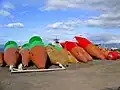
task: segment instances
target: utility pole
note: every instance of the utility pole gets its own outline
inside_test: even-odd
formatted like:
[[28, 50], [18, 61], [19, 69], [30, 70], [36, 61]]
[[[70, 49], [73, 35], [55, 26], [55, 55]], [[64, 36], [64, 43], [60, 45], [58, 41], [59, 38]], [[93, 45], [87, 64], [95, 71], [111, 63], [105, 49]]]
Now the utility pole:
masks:
[[53, 39], [55, 44], [58, 45], [59, 45], [59, 40], [61, 40], [57, 38], [57, 35], [55, 39]]

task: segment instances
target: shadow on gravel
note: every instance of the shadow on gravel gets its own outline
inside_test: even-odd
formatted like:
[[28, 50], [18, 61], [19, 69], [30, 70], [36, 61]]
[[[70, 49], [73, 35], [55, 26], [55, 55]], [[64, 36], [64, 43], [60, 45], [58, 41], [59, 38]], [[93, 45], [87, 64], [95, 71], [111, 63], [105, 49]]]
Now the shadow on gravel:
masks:
[[120, 85], [119, 87], [113, 88], [106, 88], [100, 90], [120, 90]]
[[2, 84], [1, 86], [1, 81], [0, 83], [0, 90], [4, 90]]

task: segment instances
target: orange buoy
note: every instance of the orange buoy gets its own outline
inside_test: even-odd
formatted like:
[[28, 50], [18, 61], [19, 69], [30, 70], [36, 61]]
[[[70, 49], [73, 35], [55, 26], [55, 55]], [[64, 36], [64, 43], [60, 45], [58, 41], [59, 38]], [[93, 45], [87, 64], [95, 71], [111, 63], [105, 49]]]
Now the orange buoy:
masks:
[[[91, 61], [93, 59], [83, 48], [79, 47], [78, 47], [78, 43], [76, 42], [72, 42], [76, 44], [78, 48], [85, 57], [86, 57], [88, 61]], [[65, 41], [64, 43], [59, 43], [63, 46], [62, 47], [66, 48]], [[75, 58], [74, 61], [76, 61]], [[69, 53], [69, 52], [68, 51], [68, 53]], [[73, 57], [73, 56], [72, 55], [72, 57]]]
[[46, 50], [52, 64], [57, 64], [58, 62], [64, 65], [68, 64], [69, 60], [68, 56], [64, 49], [58, 50], [54, 47], [50, 45], [48, 45], [47, 47], [46, 45]]
[[93, 42], [91, 42], [85, 38], [81, 37], [75, 36], [75, 38], [77, 41], [80, 47], [82, 47], [86, 52], [87, 50], [87, 54], [88, 53], [92, 56], [103, 60], [104, 58], [105, 60], [105, 57], [102, 52], [97, 48], [99, 47], [96, 47], [96, 46], [91, 43]]
[[18, 46], [16, 42], [12, 41], [8, 41], [5, 45], [4, 52], [4, 59], [5, 63], [9, 66], [11, 65], [15, 67], [18, 62], [19, 62], [19, 58], [20, 56], [18, 50]]
[[110, 60], [115, 60], [119, 58], [119, 53], [114, 51], [110, 51], [108, 54], [107, 59]]
[[[66, 47], [68, 51], [70, 51], [73, 55], [74, 56], [80, 61], [85, 62], [89, 61], [91, 59], [87, 56], [88, 54], [87, 55], [83, 48], [79, 47], [76, 43], [77, 42], [73, 42], [67, 41], [65, 43], [65, 47]], [[91, 57], [91, 56], [90, 55], [90, 57]]]
[[30, 58], [30, 52], [29, 47], [30, 49], [29, 44], [30, 43], [27, 43], [23, 45], [20, 51], [20, 53], [22, 57], [22, 63], [24, 67], [28, 66], [31, 59]]
[[67, 53], [68, 54], [69, 62], [70, 63], [78, 63], [78, 60], [72, 55], [70, 51], [69, 52], [65, 46], [65, 42], [61, 42], [60, 44], [64, 49]]
[[47, 53], [45, 49], [44, 44], [42, 41], [42, 40], [39, 36], [36, 36], [32, 37], [29, 41], [30, 46], [31, 58], [32, 62], [36, 65], [37, 68], [44, 69], [46, 66], [47, 57]]
[[4, 53], [2, 52], [0, 52], [0, 66], [3, 66], [4, 62]]
[[100, 51], [102, 52], [106, 59], [107, 59], [109, 51], [104, 49], [105, 48], [100, 48], [99, 46]]
[[69, 60], [69, 63], [78, 63], [79, 62], [70, 52], [65, 49], [66, 53], [67, 52]]

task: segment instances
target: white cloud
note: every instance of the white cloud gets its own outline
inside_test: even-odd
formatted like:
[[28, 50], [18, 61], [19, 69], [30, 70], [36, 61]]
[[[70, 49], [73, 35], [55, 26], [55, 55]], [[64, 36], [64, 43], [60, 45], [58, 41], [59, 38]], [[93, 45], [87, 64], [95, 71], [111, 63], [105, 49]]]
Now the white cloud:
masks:
[[110, 40], [106, 42], [104, 43], [106, 44], [116, 43], [120, 43], [120, 40]]
[[3, 2], [2, 4], [2, 8], [5, 9], [15, 9], [15, 7], [12, 3], [8, 2]]
[[[108, 12], [110, 13], [105, 13], [100, 15], [99, 17], [95, 17], [91, 19], [89, 19], [84, 21], [86, 25], [91, 26], [105, 28], [119, 28], [120, 26], [120, 13], [115, 14], [117, 13]], [[118, 12], [119, 12], [119, 11], [118, 10]]]
[[74, 8], [76, 8], [80, 7], [80, 3], [84, 2], [84, 0], [46, 0], [45, 7], [43, 9], [47, 10], [51, 10], [52, 8], [52, 10], [59, 9]]
[[0, 25], [1, 27], [10, 28], [23, 28], [24, 26], [24, 24], [19, 22], [15, 23], [11, 23], [4, 25]]
[[114, 11], [118, 9], [119, 7], [120, 9], [119, 3], [120, 5], [120, 1], [118, 0], [46, 0], [44, 8], [44, 10], [51, 10], [64, 9], [73, 8], [86, 9], [97, 10], [106, 11], [104, 12], [109, 11]]
[[119, 34], [107, 33], [100, 33], [102, 34], [91, 35], [90, 34], [88, 38], [92, 41], [96, 43], [102, 43], [106, 44], [115, 43], [120, 43], [120, 38]]
[[100, 16], [96, 17], [83, 21], [86, 25], [94, 27], [107, 28], [119, 28], [120, 26], [120, 10], [119, 12], [120, 6], [120, 0], [46, 0], [45, 5], [42, 9], [43, 10], [54, 10], [63, 9], [61, 10], [72, 8], [82, 9], [95, 10], [102, 11], [102, 14]]
[[24, 11], [18, 14], [22, 15], [28, 13], [30, 11]]
[[30, 4], [22, 4], [23, 7], [25, 7], [29, 5]]
[[[81, 30], [83, 31], [78, 31], [77, 29], [79, 28], [80, 29], [80, 27], [77, 28], [77, 26], [89, 25], [90, 26], [95, 25], [100, 27], [107, 27], [108, 23], [106, 26], [103, 25], [104, 23], [99, 24], [100, 22], [98, 22], [97, 18], [93, 18], [96, 19], [96, 22], [92, 20], [93, 19], [81, 21], [80, 19], [70, 20], [58, 22], [51, 24], [47, 25], [47, 33], [45, 34], [49, 35], [49, 39], [51, 38], [55, 38], [55, 36], [58, 36], [61, 40], [65, 41], [63, 40], [75, 40], [72, 38], [76, 35], [82, 35], [82, 36], [87, 38], [93, 42], [94, 43], [107, 43], [105, 44], [112, 43], [119, 43], [120, 41], [120, 35], [109, 33], [102, 33], [101, 35], [101, 33], [93, 35], [84, 31], [85, 30], [82, 30], [84, 28], [81, 28]], [[107, 17], [105, 16], [102, 16], [99, 18], [103, 17]], [[68, 28], [63, 28], [66, 27]]]
[[101, 0], [91, 0], [93, 1], [89, 0], [46, 0], [45, 5], [46, 6], [42, 9], [47, 10], [52, 10], [61, 9], [74, 8], [87, 9], [87, 8], [90, 9], [96, 9], [94, 8], [98, 9], [107, 10], [107, 8], [108, 4], [107, 6], [108, 1], [111, 2], [115, 2], [111, 0], [105, 0], [107, 1]]
[[46, 38], [50, 40], [51, 40], [57, 36], [59, 38], [63, 41], [66, 40], [73, 40], [73, 36], [77, 34], [76, 27], [77, 29], [77, 26], [81, 25], [82, 21], [81, 23], [81, 20], [74, 19], [76, 20], [70, 20], [64, 21], [56, 22], [52, 24], [47, 25], [46, 32], [43, 34], [48, 35], [50, 36], [47, 37], [46, 35], [45, 38]]
[[54, 30], [61, 30], [72, 31], [73, 30], [78, 26], [83, 23], [81, 20], [67, 20], [69, 21], [64, 21], [58, 22], [51, 24], [47, 25], [47, 28], [51, 30], [51, 29]]
[[[98, 26], [98, 25], [100, 26], [101, 24], [101, 28], [102, 26], [103, 28], [102, 23], [99, 25], [97, 21], [96, 23], [94, 22], [92, 21], [94, 20], [88, 20], [82, 21], [78, 19], [74, 20], [69, 20], [61, 22], [57, 22], [52, 24], [47, 25], [48, 29], [47, 27], [48, 32], [45, 34], [49, 35], [49, 40], [51, 40], [51, 39], [56, 37], [54, 36], [59, 36], [57, 37], [64, 41], [65, 40], [75, 40], [72, 38], [76, 35], [82, 35], [82, 36], [87, 38], [93, 42], [94, 43], [107, 43], [105, 44], [112, 43], [119, 43], [120, 41], [120, 36], [116, 34], [108, 33], [101, 33], [93, 35], [86, 32], [82, 30], [82, 31], [80, 34], [79, 31], [75, 30], [77, 29], [76, 26], [81, 26], [81, 24], [84, 25], [94, 25]], [[63, 28], [66, 27], [68, 28]]]
[[13, 15], [9, 12], [5, 10], [1, 9], [0, 12], [0, 16], [2, 16], [13, 17]]
[[38, 36], [40, 35], [36, 33], [34, 34], [32, 35], [34, 36]]
[[48, 27], [49, 28], [57, 28], [63, 24], [62, 22], [57, 22], [53, 24], [49, 24]]
[[15, 7], [12, 3], [8, 2], [2, 2], [0, 5], [1, 5], [0, 10], [0, 16], [4, 16], [10, 18], [14, 18], [14, 16], [8, 11], [11, 10], [15, 9]]

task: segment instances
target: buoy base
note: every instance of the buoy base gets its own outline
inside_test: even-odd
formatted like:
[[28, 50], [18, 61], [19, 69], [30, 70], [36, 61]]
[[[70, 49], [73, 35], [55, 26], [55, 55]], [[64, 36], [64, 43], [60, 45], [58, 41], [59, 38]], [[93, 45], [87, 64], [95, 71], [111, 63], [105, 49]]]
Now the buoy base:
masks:
[[34, 72], [43, 72], [54, 71], [65, 70], [66, 69], [63, 65], [58, 62], [59, 63], [57, 63], [60, 68], [46, 69], [31, 69], [27, 70], [29, 69], [24, 70], [22, 69], [22, 65], [21, 63], [18, 67], [18, 69], [13, 68], [9, 71], [12, 73], [21, 73]]

